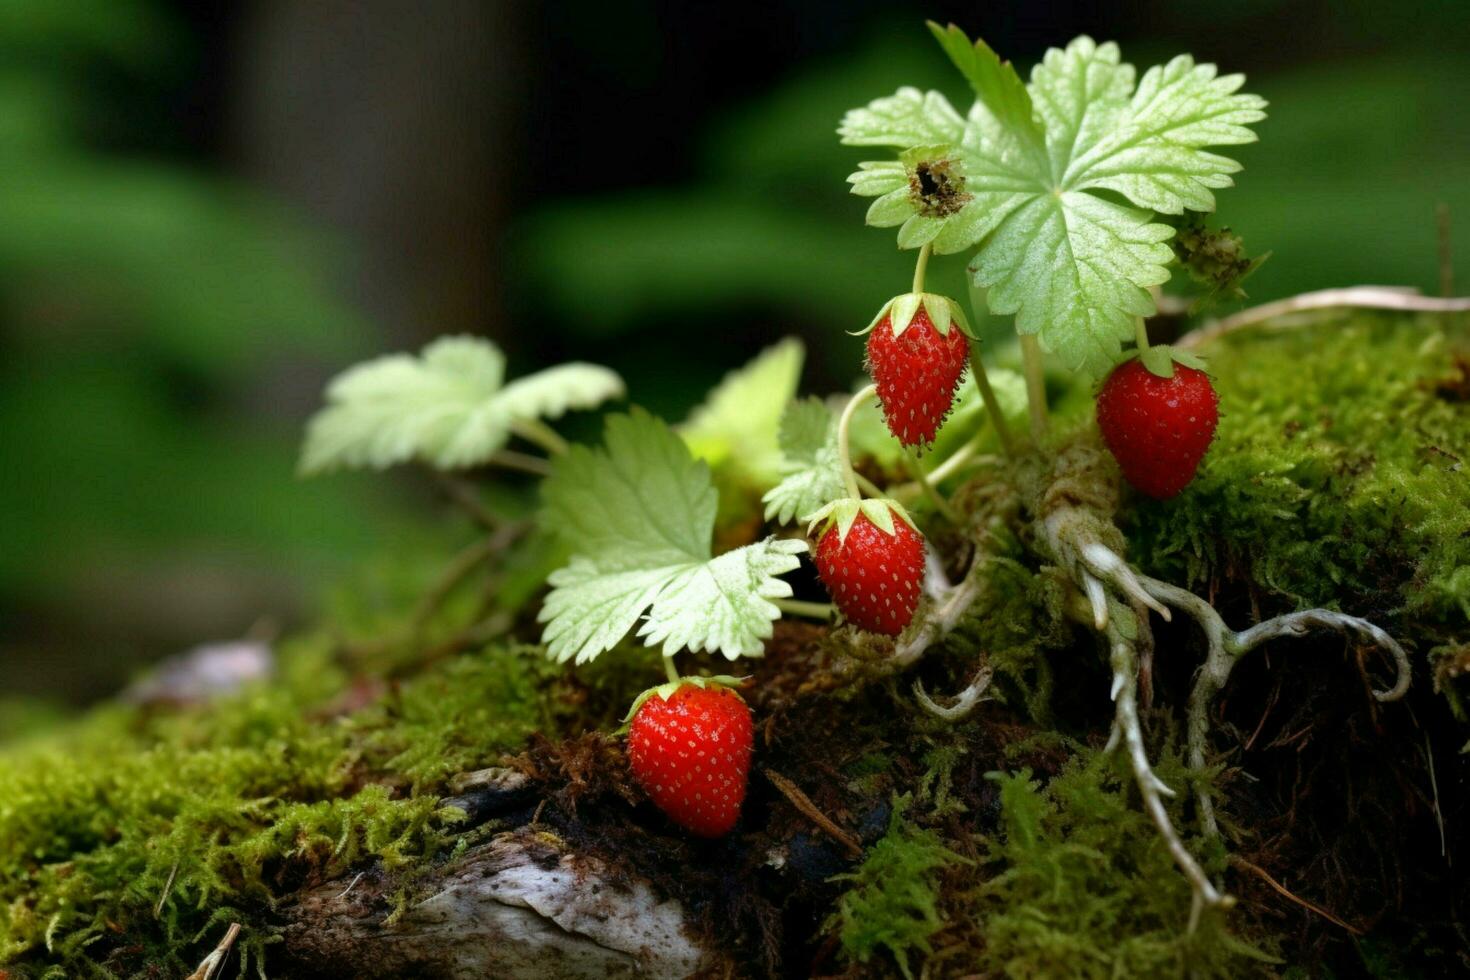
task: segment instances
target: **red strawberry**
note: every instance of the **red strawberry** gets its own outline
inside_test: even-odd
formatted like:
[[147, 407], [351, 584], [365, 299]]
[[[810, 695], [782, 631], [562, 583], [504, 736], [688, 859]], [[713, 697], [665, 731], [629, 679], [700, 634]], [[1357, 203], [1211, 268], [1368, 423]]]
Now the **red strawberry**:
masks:
[[862, 629], [895, 637], [908, 625], [918, 604], [925, 560], [922, 537], [897, 512], [892, 512], [893, 533], [889, 533], [871, 521], [866, 513], [858, 513], [844, 539], [838, 523], [831, 525], [820, 538], [815, 556], [818, 573], [838, 608], [846, 618]]
[[1127, 480], [1140, 491], [1159, 500], [1175, 496], [1191, 481], [1213, 438], [1218, 419], [1218, 397], [1206, 372], [1181, 364], [1174, 364], [1171, 379], [1152, 373], [1139, 358], [1132, 358], [1117, 366], [1103, 384], [1097, 399], [1097, 418], [1104, 441], [1117, 460]]
[[753, 741], [751, 713], [742, 698], [728, 687], [685, 680], [653, 689], [636, 703], [629, 730], [630, 761], [633, 774], [650, 798], [672, 821], [701, 837], [719, 837], [729, 832], [737, 820], [746, 791]]
[[891, 314], [885, 315], [869, 333], [867, 344], [867, 366], [876, 384], [889, 430], [906, 446], [926, 446], [931, 443], [950, 408], [968, 361], [968, 341], [966, 335], [952, 324], [945, 335], [938, 331], [925, 308], [921, 305], [906, 328], [895, 337]]

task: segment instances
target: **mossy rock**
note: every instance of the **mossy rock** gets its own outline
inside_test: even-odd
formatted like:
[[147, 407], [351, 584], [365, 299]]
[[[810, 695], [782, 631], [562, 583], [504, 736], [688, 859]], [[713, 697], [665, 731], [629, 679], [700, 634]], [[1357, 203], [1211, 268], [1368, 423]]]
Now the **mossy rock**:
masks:
[[[538, 804], [501, 821], [535, 820], [567, 845], [618, 851], [631, 870], [684, 903], [692, 927], [722, 943], [737, 974], [822, 970], [881, 976], [927, 969], [931, 976], [1299, 975], [1324, 973], [1452, 975], [1459, 967], [1456, 913], [1470, 895], [1447, 861], [1467, 844], [1462, 676], [1470, 657], [1470, 320], [1344, 311], [1239, 331], [1205, 349], [1225, 414], [1201, 476], [1173, 502], [1127, 501], [1122, 517], [1132, 559], [1149, 573], [1207, 595], [1234, 625], [1292, 608], [1323, 604], [1379, 621], [1414, 654], [1416, 686], [1406, 704], [1374, 705], [1366, 681], [1385, 667], [1332, 637], [1280, 645], [1239, 668], [1220, 711], [1219, 758], [1207, 774], [1186, 771], [1174, 735], [1199, 643], [1184, 623], [1160, 629], [1150, 751], [1177, 790], [1206, 779], [1222, 797], [1227, 839], [1186, 841], [1241, 902], [1189, 932], [1189, 893], [1116, 761], [1100, 753], [1109, 721], [1106, 668], [1087, 635], [1066, 622], [1063, 589], [1016, 557], [996, 563], [992, 596], [918, 672], [930, 689], [963, 682], [982, 649], [999, 666], [996, 699], [956, 726], [930, 719], [880, 670], [834, 673], [846, 651], [820, 628], [782, 624], [749, 694], [764, 729], [757, 763], [792, 779], [865, 846], [861, 859], [844, 852], [768, 782], [755, 778], [741, 831], [720, 846], [684, 842], [626, 785], [616, 741], [581, 732], [615, 728], [617, 709], [644, 683], [639, 650], [615, 651], [593, 670], [567, 679], [530, 645], [501, 644], [432, 662], [393, 683], [349, 667], [325, 634], [281, 645], [277, 678], [222, 702], [187, 709], [107, 705], [75, 720], [27, 722], [36, 731], [0, 749], [0, 973], [9, 976], [187, 976], [231, 921], [245, 925], [231, 969], [284, 976], [279, 909], [294, 893], [373, 868], [393, 902], [413, 903], [442, 861], [466, 848], [466, 810], [443, 805], [455, 773], [501, 764], [515, 752], [538, 782]], [[1058, 430], [1090, 427], [1090, 392], [1078, 389], [1062, 398]], [[1174, 802], [1173, 819], [1190, 829], [1193, 808]]]

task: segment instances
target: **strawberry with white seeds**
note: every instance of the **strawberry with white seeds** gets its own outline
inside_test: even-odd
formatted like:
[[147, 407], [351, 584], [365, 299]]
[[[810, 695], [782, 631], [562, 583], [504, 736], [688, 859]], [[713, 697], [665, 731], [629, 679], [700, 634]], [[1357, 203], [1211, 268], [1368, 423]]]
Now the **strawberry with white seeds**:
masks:
[[632, 773], [653, 802], [675, 823], [700, 837], [714, 838], [728, 833], [737, 821], [746, 791], [753, 743], [753, 726], [748, 705], [730, 686], [739, 682], [730, 677], [676, 679], [641, 694], [630, 709], [628, 738]]
[[968, 364], [970, 352], [968, 330], [958, 305], [946, 297], [916, 292], [900, 296], [886, 304], [868, 330], [867, 367], [876, 384], [888, 428], [904, 446], [924, 448], [931, 444], [950, 409]]
[[1159, 500], [1177, 496], [1192, 479], [1213, 438], [1218, 420], [1218, 395], [1198, 358], [1157, 345], [1117, 366], [1104, 382], [1097, 399], [1097, 419], [1104, 441], [1118, 462], [1126, 479], [1138, 490]]
[[883, 635], [898, 636], [911, 621], [919, 601], [925, 561], [923, 539], [900, 504], [890, 500], [844, 498], [811, 515], [812, 524], [827, 519], [828, 525], [820, 537], [815, 556], [818, 573], [841, 613], [858, 628]]

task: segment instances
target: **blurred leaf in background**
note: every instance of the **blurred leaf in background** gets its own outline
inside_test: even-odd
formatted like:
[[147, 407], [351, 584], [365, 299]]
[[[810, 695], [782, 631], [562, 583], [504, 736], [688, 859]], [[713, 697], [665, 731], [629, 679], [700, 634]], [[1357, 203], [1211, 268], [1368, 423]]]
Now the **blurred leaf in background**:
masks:
[[384, 500], [362, 484], [331, 482], [303, 486], [292, 479], [298, 414], [281, 393], [302, 361], [343, 361], [370, 346], [370, 331], [327, 287], [331, 254], [277, 206], [201, 167], [183, 135], [169, 93], [190, 71], [191, 36], [153, 4], [137, 0], [9, 0], [0, 7], [0, 409], [7, 463], [0, 485], [0, 613], [5, 637], [23, 620], [29, 635], [8, 645], [48, 635], [46, 658], [59, 656], [70, 631], [105, 637], [87, 655], [111, 677], [132, 633], [183, 641], [191, 630], [245, 629], [250, 607], [291, 608], [318, 574], [363, 552], [383, 528]]

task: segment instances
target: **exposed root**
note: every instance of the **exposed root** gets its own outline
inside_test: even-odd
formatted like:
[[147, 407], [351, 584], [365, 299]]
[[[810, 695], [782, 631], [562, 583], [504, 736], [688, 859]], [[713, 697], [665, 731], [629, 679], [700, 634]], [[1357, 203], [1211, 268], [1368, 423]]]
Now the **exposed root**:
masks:
[[1201, 911], [1207, 907], [1229, 908], [1235, 901], [1213, 884], [1185, 845], [1170, 820], [1161, 797], [1176, 795], [1154, 772], [1148, 759], [1138, 714], [1137, 700], [1139, 667], [1134, 640], [1124, 626], [1133, 620], [1132, 613], [1120, 607], [1113, 614], [1106, 632], [1111, 651], [1110, 661], [1113, 671], [1112, 693], [1116, 708], [1113, 745], [1120, 740], [1124, 746], [1145, 808], [1158, 830], [1175, 862], [1190, 884], [1193, 896], [1189, 924], [1191, 933], [1196, 928]]
[[[1187, 740], [1190, 766], [1202, 770], [1206, 764], [1210, 709], [1217, 694], [1223, 689], [1238, 659], [1268, 640], [1284, 636], [1301, 637], [1314, 628], [1353, 634], [1390, 653], [1397, 673], [1392, 687], [1372, 692], [1379, 702], [1399, 700], [1408, 690], [1412, 676], [1406, 651], [1384, 631], [1366, 620], [1328, 610], [1314, 609], [1275, 617], [1238, 633], [1230, 630], [1214, 607], [1192, 592], [1143, 575], [1141, 581], [1154, 598], [1190, 615], [1197, 622], [1207, 639], [1208, 654], [1196, 677], [1188, 708]], [[1218, 834], [1218, 825], [1211, 797], [1202, 787], [1197, 794], [1201, 820], [1207, 833]]]
[[[1116, 478], [1100, 448], [1079, 445], [1058, 454], [1049, 481], [1037, 491], [1034, 509], [1042, 533], [1041, 548], [1080, 588], [1092, 613], [1092, 625], [1109, 639], [1113, 672], [1112, 697], [1116, 705], [1114, 725], [1107, 748], [1125, 747], [1146, 808], [1193, 891], [1192, 930], [1203, 907], [1228, 907], [1232, 900], [1209, 881], [1171, 823], [1161, 797], [1175, 795], [1154, 773], [1147, 756], [1138, 715], [1139, 691], [1148, 691], [1152, 637], [1145, 618], [1151, 609], [1168, 621], [1171, 607], [1187, 613], [1201, 625], [1208, 643], [1208, 654], [1198, 673], [1188, 704], [1187, 742], [1191, 767], [1200, 772], [1206, 765], [1210, 709], [1239, 658], [1269, 640], [1285, 636], [1301, 636], [1316, 628], [1349, 633], [1390, 653], [1397, 672], [1393, 686], [1372, 692], [1378, 701], [1396, 701], [1409, 689], [1410, 666], [1406, 651], [1383, 630], [1363, 619], [1319, 608], [1275, 617], [1238, 633], [1230, 630], [1210, 603], [1188, 591], [1139, 573], [1122, 558], [1122, 536], [1112, 518], [1119, 504]], [[1218, 823], [1209, 791], [1202, 785], [1197, 791], [1199, 818], [1207, 834], [1219, 834]]]
[[926, 692], [921, 681], [915, 681], [914, 693], [921, 706], [936, 716], [949, 721], [959, 720], [967, 716], [983, 698], [984, 693], [988, 689], [994, 674], [994, 669], [987, 661], [981, 667], [968, 686], [954, 697], [954, 703], [947, 707], [937, 704]]
[[910, 631], [897, 645], [891, 663], [896, 668], [906, 667], [918, 661], [931, 646], [954, 628], [979, 595], [982, 587], [980, 571], [984, 561], [978, 556], [963, 580], [943, 594], [927, 617]]

